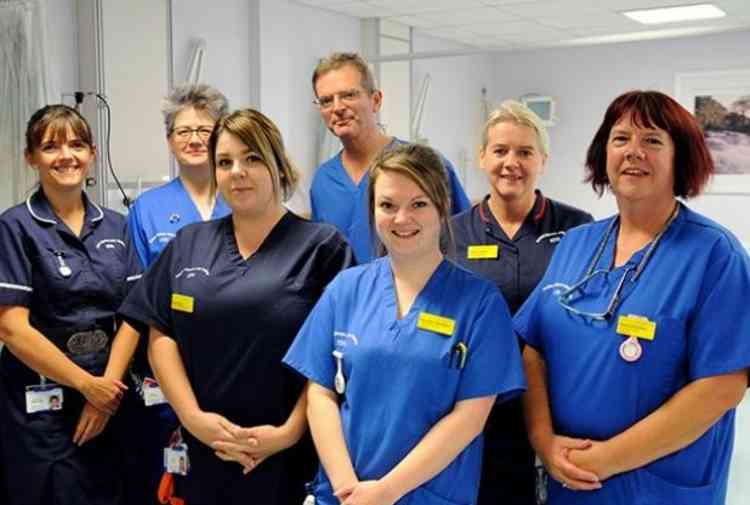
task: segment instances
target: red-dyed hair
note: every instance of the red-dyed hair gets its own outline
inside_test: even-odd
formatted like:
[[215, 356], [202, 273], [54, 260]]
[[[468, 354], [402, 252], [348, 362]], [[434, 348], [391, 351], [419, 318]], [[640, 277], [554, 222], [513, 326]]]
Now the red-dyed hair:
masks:
[[616, 98], [608, 107], [603, 120], [588, 149], [586, 160], [586, 182], [590, 183], [600, 197], [609, 185], [606, 168], [607, 154], [607, 146], [611, 129], [625, 115], [630, 114], [634, 125], [640, 128], [660, 128], [669, 134], [675, 146], [674, 169], [674, 185], [673, 192], [675, 196], [685, 198], [695, 197], [702, 191], [716, 168], [705, 141], [703, 131], [694, 117], [677, 102], [666, 94], [656, 91], [645, 91], [638, 90], [625, 93]]

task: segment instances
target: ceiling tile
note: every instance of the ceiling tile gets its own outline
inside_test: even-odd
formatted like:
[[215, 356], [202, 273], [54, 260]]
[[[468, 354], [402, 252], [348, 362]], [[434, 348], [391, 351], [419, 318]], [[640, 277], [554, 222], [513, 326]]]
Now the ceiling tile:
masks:
[[388, 17], [396, 15], [398, 13], [385, 7], [377, 6], [362, 2], [357, 2], [355, 3], [349, 3], [341, 5], [330, 6], [330, 9], [340, 13], [355, 17], [363, 18], [376, 17]]
[[500, 11], [491, 7], [480, 7], [478, 8], [469, 8], [457, 10], [436, 12], [419, 15], [424, 19], [434, 22], [436, 26], [461, 26], [484, 22], [486, 23], [490, 21], [498, 23], [518, 19], [514, 16]]
[[375, 6], [384, 7], [398, 14], [404, 15], [408, 15], [429, 12], [451, 10], [459, 10], [467, 8], [483, 6], [479, 0], [368, 0], [368, 4]]

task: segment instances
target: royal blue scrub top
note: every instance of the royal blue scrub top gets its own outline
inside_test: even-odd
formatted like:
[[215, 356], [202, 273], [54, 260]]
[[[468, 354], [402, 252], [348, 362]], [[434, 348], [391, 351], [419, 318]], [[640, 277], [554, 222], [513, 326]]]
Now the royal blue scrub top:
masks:
[[[98, 206], [82, 193], [85, 210], [84, 225], [78, 237], [55, 214], [43, 191], [39, 189], [23, 203], [8, 210], [0, 216], [0, 305], [28, 307], [30, 323], [77, 364], [94, 375], [101, 375], [105, 369], [116, 324], [115, 312], [131, 284], [140, 277], [140, 266], [127, 235], [125, 218], [116, 212]], [[40, 384], [40, 376], [6, 349], [0, 356], [0, 434], [3, 465], [11, 504], [46, 503], [119, 503], [122, 491], [118, 467], [119, 452], [110, 421], [105, 431], [81, 447], [73, 444], [72, 437], [86, 399], [77, 390], [64, 386], [62, 410], [26, 414], [25, 386]], [[98, 329], [107, 334], [110, 342], [97, 352], [80, 353], [69, 340], [73, 334]]]
[[[129, 229], [137, 252], [142, 265], [145, 269], [152, 264], [164, 248], [174, 237], [177, 231], [188, 224], [204, 221], [201, 215], [184, 186], [180, 178], [176, 177], [168, 183], [145, 192], [138, 197], [130, 208], [128, 214]], [[216, 219], [228, 215], [231, 211], [218, 193], [211, 219]]]
[[[465, 268], [495, 283], [508, 304], [511, 314], [515, 314], [543, 276], [557, 244], [568, 229], [593, 220], [591, 214], [546, 197], [536, 189], [534, 205], [514, 236], [510, 239], [496, 220], [489, 207], [489, 196], [468, 210], [453, 217], [451, 221], [456, 247], [457, 262]], [[529, 442], [523, 414], [521, 397], [494, 406], [485, 426], [485, 438], [481, 484], [478, 505], [494, 505], [501, 502], [505, 505], [535, 505], [537, 472], [535, 466], [535, 454]], [[477, 255], [477, 247], [494, 247], [494, 254]]]
[[[312, 220], [333, 224], [345, 235], [353, 248], [356, 260], [360, 265], [374, 258], [373, 236], [369, 224], [369, 210], [368, 195], [369, 179], [366, 173], [356, 185], [343, 166], [341, 151], [322, 165], [316, 170], [311, 186], [310, 193]], [[456, 175], [454, 167], [448, 159], [441, 157], [447, 172], [451, 202], [451, 214], [456, 214], [470, 208], [470, 203]], [[385, 149], [394, 147], [405, 142], [395, 137]]]
[[[237, 247], [231, 215], [218, 220], [192, 224], [180, 230], [119, 309], [124, 316], [155, 328], [177, 342], [191, 386], [203, 411], [218, 413], [240, 426], [281, 425], [286, 421], [305, 383], [280, 363], [282, 357], [326, 285], [338, 272], [352, 264], [351, 250], [343, 237], [332, 226], [306, 221], [288, 211], [275, 226], [255, 253], [244, 260]], [[186, 478], [176, 476], [178, 495], [189, 503], [255, 503], [287, 505], [289, 493], [295, 490], [301, 502], [304, 490], [302, 478], [297, 481], [287, 475], [286, 451], [269, 458], [247, 475], [243, 475], [240, 466], [220, 460], [212, 450], [183, 429], [191, 467]]]
[[[386, 257], [341, 273], [328, 287], [297, 336], [283, 361], [304, 376], [332, 391], [338, 364], [332, 354], [336, 349], [342, 353], [346, 389], [341, 398], [341, 417], [344, 436], [355, 473], [361, 481], [381, 478], [396, 466], [423, 438], [434, 425], [452, 411], [457, 402], [473, 398], [496, 395], [502, 400], [519, 395], [526, 387], [516, 338], [511, 331], [508, 308], [495, 286], [446, 260], [440, 264], [403, 318], [397, 319], [397, 302], [390, 259]], [[454, 505], [474, 503], [479, 482], [482, 442], [480, 434], [438, 475], [399, 500], [398, 505]], [[339, 505], [322, 467], [313, 488], [317, 505]], [[417, 327], [421, 314], [440, 316], [455, 322], [451, 335]], [[453, 350], [460, 341], [469, 347], [464, 368], [457, 367]]]
[[[582, 278], [612, 218], [573, 229], [562, 240], [542, 281], [515, 317], [514, 328], [523, 339], [542, 354], [547, 368], [550, 405], [555, 432], [561, 435], [603, 441], [623, 432], [664, 404], [672, 396], [694, 380], [747, 369], [750, 365], [750, 313], [731, 301], [750, 298], [750, 258], [733, 235], [719, 225], [682, 205], [674, 222], [668, 227], [636, 282], [626, 282], [622, 293], [623, 299], [614, 317], [607, 321], [593, 321], [571, 313], [561, 307], [553, 290], [542, 290], [552, 283], [574, 284]], [[691, 445], [641, 468], [609, 478], [598, 491], [571, 491], [550, 478], [549, 504], [601, 505], [662, 504], [717, 505], [724, 504], [734, 429], [734, 410], [730, 410]], [[597, 267], [611, 270], [606, 276], [594, 278], [585, 288], [585, 295], [573, 303], [574, 309], [592, 312], [604, 312], [625, 270], [638, 264], [648, 246], [635, 253], [625, 265], [612, 269], [616, 233], [612, 233]], [[653, 341], [639, 339], [643, 353], [636, 362], [626, 362], [618, 350], [625, 338], [614, 330], [621, 315], [644, 316], [657, 325]]]

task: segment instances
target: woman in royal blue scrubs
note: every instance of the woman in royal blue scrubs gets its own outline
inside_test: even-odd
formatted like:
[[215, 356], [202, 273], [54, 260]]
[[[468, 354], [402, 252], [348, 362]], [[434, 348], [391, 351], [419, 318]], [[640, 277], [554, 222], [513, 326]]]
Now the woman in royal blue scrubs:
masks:
[[298, 460], [300, 453], [289, 451], [306, 431], [304, 382], [280, 363], [283, 355], [325, 286], [338, 272], [352, 264], [351, 248], [333, 226], [309, 222], [291, 213], [282, 205], [296, 187], [297, 175], [286, 154], [280, 132], [267, 116], [246, 108], [219, 119], [209, 142], [209, 155], [218, 189], [233, 213], [219, 220], [192, 224], [180, 230], [122, 306], [121, 313], [150, 326], [149, 359], [165, 395], [180, 420], [187, 449], [187, 474], [176, 479], [178, 495], [191, 505], [256, 503], [274, 505], [302, 502], [304, 487], [300, 466], [315, 464]]
[[[494, 282], [502, 292], [513, 316], [541, 279], [557, 245], [568, 229], [592, 221], [591, 214], [547, 197], [537, 189], [537, 184], [547, 164], [549, 155], [549, 136], [540, 118], [526, 106], [514, 100], [506, 100], [492, 113], [484, 127], [479, 155], [480, 166], [489, 183], [489, 195], [470, 209], [454, 217], [451, 223], [456, 239], [457, 262], [462, 266]], [[482, 473], [478, 505], [535, 505], [537, 500], [535, 458], [526, 432], [521, 401], [519, 397], [494, 406], [486, 423]]]
[[523, 356], [530, 386], [525, 401], [530, 440], [550, 472], [549, 504], [672, 504], [715, 505], [724, 504], [734, 429], [734, 409], [746, 391], [750, 361], [750, 312], [731, 301], [750, 298], [750, 259], [735, 237], [725, 228], [695, 212], [676, 198], [697, 197], [715, 169], [701, 130], [694, 118], [670, 97], [655, 91], [633, 91], [620, 96], [610, 105], [587, 153], [588, 179], [599, 194], [608, 188], [617, 200], [618, 215], [569, 231], [559, 244], [544, 278], [514, 319], [514, 328], [527, 343]]
[[380, 155], [370, 169], [369, 196], [372, 225], [388, 254], [368, 264], [342, 272], [328, 287], [283, 360], [309, 379], [308, 412], [310, 426], [323, 467], [311, 488], [317, 505], [358, 504], [454, 505], [475, 503], [479, 481], [483, 426], [496, 397], [509, 399], [525, 389], [517, 341], [511, 330], [508, 309], [497, 288], [446, 259], [440, 241], [449, 237], [450, 202], [448, 184], [439, 156], [428, 147], [403, 144]]
[[89, 125], [75, 110], [63, 105], [51, 105], [38, 110], [29, 121], [26, 136], [26, 160], [39, 174], [39, 187], [25, 202], [10, 209], [0, 217], [0, 336], [6, 345], [0, 360], [0, 470], [6, 478], [9, 504], [53, 503], [58, 504], [120, 504], [123, 490], [119, 474], [120, 456], [110, 421], [125, 388], [121, 381], [138, 335], [127, 323], [119, 324], [114, 314], [126, 293], [129, 283], [139, 278], [139, 264], [127, 237], [125, 217], [96, 205], [82, 189], [96, 153]]

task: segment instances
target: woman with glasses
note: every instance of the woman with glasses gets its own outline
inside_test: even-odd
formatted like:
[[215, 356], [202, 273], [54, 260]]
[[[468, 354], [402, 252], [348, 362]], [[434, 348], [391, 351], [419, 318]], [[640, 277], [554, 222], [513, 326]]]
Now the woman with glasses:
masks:
[[326, 285], [338, 272], [352, 264], [352, 252], [342, 235], [329, 225], [309, 222], [288, 211], [283, 204], [294, 192], [299, 177], [288, 157], [279, 131], [270, 119], [255, 110], [243, 109], [221, 117], [208, 143], [211, 174], [232, 212], [228, 217], [184, 227], [143, 277], [120, 309], [121, 313], [150, 327], [148, 355], [160, 385], [182, 424], [181, 442], [176, 441], [169, 450], [175, 466], [177, 495], [190, 505], [231, 504], [299, 505], [304, 498], [304, 481], [312, 476], [316, 459], [311, 449], [306, 455], [291, 450], [306, 431], [304, 381], [283, 366], [280, 360]]
[[[480, 166], [489, 183], [489, 195], [469, 210], [453, 217], [452, 224], [456, 240], [457, 261], [460, 265], [494, 282], [502, 292], [512, 315], [519, 309], [541, 278], [557, 245], [568, 229], [593, 220], [588, 213], [546, 197], [536, 187], [548, 161], [549, 137], [544, 124], [535, 113], [518, 101], [506, 100], [492, 113], [484, 127], [479, 155]], [[494, 406], [486, 425], [481, 483], [478, 504], [534, 505], [536, 501], [536, 475], [534, 451], [528, 442], [520, 397]]]
[[655, 91], [634, 91], [621, 95], [610, 105], [587, 153], [587, 179], [600, 195], [608, 188], [617, 200], [618, 215], [569, 231], [558, 246], [546, 274], [514, 319], [514, 327], [527, 344], [523, 355], [529, 382], [525, 406], [530, 441], [550, 472], [549, 505], [664, 503], [710, 505], [724, 503], [733, 437], [735, 408], [747, 388], [750, 362], [750, 313], [733, 302], [750, 298], [750, 258], [730, 232], [677, 200], [698, 196], [715, 169], [701, 130], [694, 118], [670, 97]]
[[517, 395], [525, 388], [518, 348], [506, 305], [495, 285], [472, 274], [446, 259], [443, 251], [450, 247], [449, 217], [450, 213], [449, 183], [439, 155], [429, 147], [406, 144], [379, 154], [369, 172], [368, 194], [370, 222], [388, 255], [342, 273], [331, 283], [301, 329], [284, 361], [309, 379], [308, 418], [322, 467], [311, 489], [317, 505], [364, 504], [457, 505], [475, 503], [479, 482], [483, 426], [497, 395], [501, 402]]
[[[221, 92], [206, 84], [183, 84], [175, 88], [161, 103], [168, 146], [179, 167], [179, 175], [170, 182], [149, 190], [140, 195], [130, 208], [128, 216], [129, 232], [143, 268], [148, 268], [181, 228], [189, 224], [226, 216], [231, 211], [218, 193], [211, 173], [207, 145], [217, 119], [227, 111], [227, 100]], [[164, 399], [146, 359], [146, 346], [143, 342], [139, 347], [131, 369], [133, 391], [126, 396], [124, 412], [141, 434], [132, 440], [125, 469], [133, 484], [126, 487], [131, 495], [131, 503], [156, 503], [156, 490], [163, 471], [163, 451], [178, 425], [176, 416]]]

